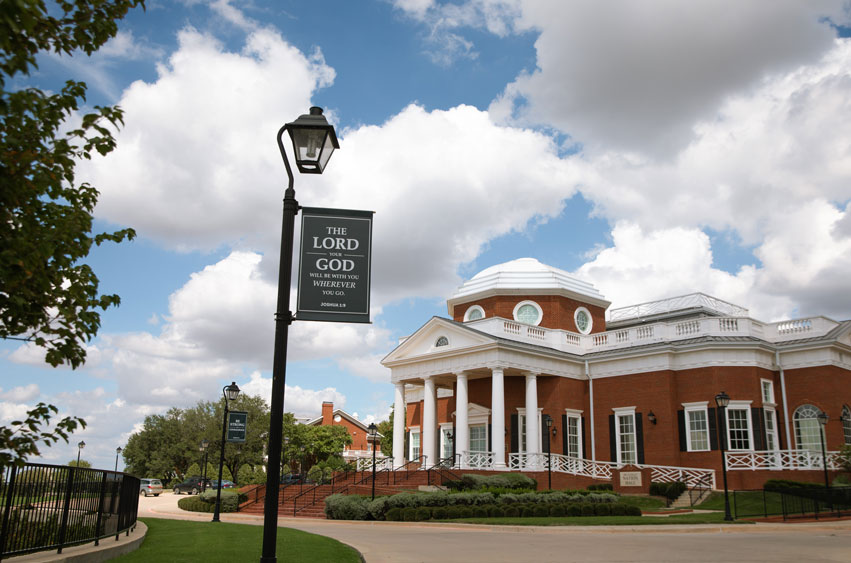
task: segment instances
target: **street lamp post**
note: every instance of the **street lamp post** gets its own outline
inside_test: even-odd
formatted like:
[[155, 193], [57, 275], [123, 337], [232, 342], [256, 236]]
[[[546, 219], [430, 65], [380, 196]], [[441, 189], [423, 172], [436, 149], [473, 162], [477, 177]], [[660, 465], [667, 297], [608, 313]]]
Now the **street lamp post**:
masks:
[[372, 444], [372, 500], [374, 500], [375, 496], [376, 463], [376, 449], [375, 444], [377, 436], [377, 427], [374, 423], [370, 423], [368, 427], [368, 439]]
[[225, 401], [222, 432], [220, 456], [218, 472], [218, 482], [215, 507], [212, 522], [220, 522], [220, 510], [221, 496], [223, 473], [225, 445], [226, 439], [227, 421], [229, 409], [229, 401], [235, 401], [239, 397], [240, 390], [236, 383], [232, 382], [230, 385], [223, 387], [222, 393]]
[[207, 457], [207, 449], [209, 445], [209, 440], [203, 439], [200, 443], [199, 450], [204, 454], [200, 487], [201, 487], [201, 492], [203, 493], [205, 489], [206, 479]]
[[[281, 471], [283, 474], [283, 469], [286, 464], [286, 453], [290, 440], [290, 436], [285, 436], [283, 439], [284, 445], [281, 451]], [[289, 473], [293, 473], [292, 468], [291, 467]]]
[[86, 445], [85, 441], [80, 441], [78, 444], [78, 453], [76, 466], [79, 467], [80, 465], [80, 459], [81, 451]]
[[[823, 467], [825, 486], [827, 491], [828, 499], [830, 499], [830, 485], [827, 465], [825, 441], [825, 430], [829, 417], [826, 413], [822, 412], [817, 417], [821, 427], [820, 437], [821, 443]], [[832, 509], [832, 503], [830, 500], [829, 502]]]
[[295, 217], [298, 207], [293, 186], [294, 178], [284, 147], [283, 138], [285, 130], [290, 133], [297, 167], [301, 173], [321, 174], [333, 152], [339, 145], [334, 129], [323, 116], [321, 108], [311, 106], [309, 114], [300, 116], [295, 122], [285, 124], [277, 133], [277, 143], [288, 175], [288, 185], [284, 198], [277, 303], [275, 318], [275, 330], [267, 471], [267, 482], [264, 504], [264, 521], [261, 563], [275, 563], [280, 476], [279, 463], [281, 453], [287, 350], [288, 328], [294, 319], [290, 306], [290, 295]]
[[551, 431], [553, 424], [553, 420], [550, 415], [546, 414], [544, 417], [544, 421], [546, 425], [547, 429], [547, 457], [548, 479], [548, 489], [551, 490], [552, 488], [551, 475], [552, 475], [551, 468]]
[[118, 462], [119, 456], [123, 450], [122, 449], [121, 447], [117, 447], [116, 450], [116, 456], [115, 467], [114, 471], [117, 472]]
[[720, 419], [718, 426], [719, 440], [721, 452], [725, 502], [725, 512], [724, 521], [733, 521], [730, 509], [728, 489], [725, 448], [726, 435], [722, 434], [721, 430], [726, 428], [726, 423], [724, 425], [726, 408], [729, 404], [731, 398], [723, 391], [714, 397], [719, 411], [718, 415]]

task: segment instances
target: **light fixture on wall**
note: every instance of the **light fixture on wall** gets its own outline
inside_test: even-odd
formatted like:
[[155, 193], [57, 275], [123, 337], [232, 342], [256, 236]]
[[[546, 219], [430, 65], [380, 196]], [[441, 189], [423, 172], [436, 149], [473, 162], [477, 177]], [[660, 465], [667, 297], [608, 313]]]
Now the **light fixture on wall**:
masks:
[[651, 410], [648, 414], [648, 419], [652, 424], [656, 425], [657, 423], [657, 418], [653, 411]]

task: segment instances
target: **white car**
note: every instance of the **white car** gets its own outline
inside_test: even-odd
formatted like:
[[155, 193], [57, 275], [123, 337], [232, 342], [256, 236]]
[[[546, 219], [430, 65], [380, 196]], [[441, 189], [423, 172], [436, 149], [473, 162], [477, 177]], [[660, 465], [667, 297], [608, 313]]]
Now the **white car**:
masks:
[[140, 486], [140, 495], [144, 495], [146, 497], [150, 495], [159, 496], [163, 492], [163, 488], [162, 483], [159, 479], [141, 479]]

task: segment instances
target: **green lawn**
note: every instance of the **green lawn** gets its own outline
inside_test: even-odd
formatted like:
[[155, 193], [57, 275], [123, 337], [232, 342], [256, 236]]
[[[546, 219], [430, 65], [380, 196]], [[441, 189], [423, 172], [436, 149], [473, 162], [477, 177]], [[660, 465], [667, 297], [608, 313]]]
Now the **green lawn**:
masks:
[[665, 508], [666, 504], [664, 500], [656, 497], [644, 496], [633, 496], [626, 495], [619, 497], [618, 502], [632, 506], [636, 506], [643, 511], [657, 511]]
[[[139, 550], [112, 560], [123, 563], [137, 562], [167, 561], [171, 563], [193, 563], [200, 561], [211, 563], [256, 562], [261, 558], [263, 527], [243, 524], [202, 522], [145, 518], [140, 520], [148, 527], [148, 533]], [[361, 559], [357, 551], [333, 539], [287, 528], [277, 528], [277, 558], [278, 562], [297, 563], [333, 562], [338, 563], [358, 563]]]
[[[602, 516], [580, 517], [533, 517], [517, 518], [505, 517], [483, 518], [472, 518], [449, 520], [444, 520], [440, 522], [456, 522], [478, 524], [528, 526], [587, 526], [610, 525], [660, 525], [683, 524], [723, 524], [723, 513], [706, 513], [704, 514], [681, 514], [662, 517], [638, 516]], [[735, 522], [739, 523], [751, 523], [749, 522]]]
[[[730, 491], [729, 497], [731, 512], [734, 516], [742, 517], [751, 516], [762, 516], [766, 514], [766, 509], [769, 515], [782, 513], [781, 494], [772, 492], [766, 492], [764, 497], [762, 491], [735, 491]], [[724, 494], [720, 492], [713, 492], [707, 500], [694, 507], [694, 508], [724, 511]]]

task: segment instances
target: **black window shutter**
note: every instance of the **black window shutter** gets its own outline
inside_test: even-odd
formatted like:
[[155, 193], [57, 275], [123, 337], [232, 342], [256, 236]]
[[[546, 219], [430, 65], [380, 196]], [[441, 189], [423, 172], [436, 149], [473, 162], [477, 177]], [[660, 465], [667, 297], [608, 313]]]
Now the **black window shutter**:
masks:
[[685, 412], [684, 410], [678, 410], [677, 413], [678, 422], [679, 438], [679, 443], [680, 451], [683, 452], [687, 451], [686, 421]]
[[779, 411], [775, 411], [775, 430], [777, 437], [778, 449], [784, 449], [784, 441], [783, 443], [784, 436], [784, 432], [781, 432], [781, 414]]
[[404, 449], [404, 456], [402, 456], [410, 461], [411, 461], [410, 456], [410, 432], [409, 430], [405, 432]]
[[717, 424], [717, 412], [716, 408], [708, 408], [707, 410], [709, 439], [711, 450], [719, 450]]
[[514, 413], [516, 414], [511, 414], [511, 435], [510, 440], [511, 448], [511, 452], [519, 452], [519, 434], [518, 429], [519, 425], [518, 414]]
[[493, 425], [490, 423], [488, 423], [487, 430], [487, 450], [490, 451], [492, 450], [492, 429]]
[[642, 414], [640, 413], [635, 413], [636, 435], [637, 457], [638, 464], [645, 464], [644, 449], [644, 444]]
[[453, 460], [456, 455], [456, 449], [457, 433], [456, 426], [457, 425], [453, 424], [452, 429], [452, 452]]
[[750, 446], [755, 450], [760, 451], [766, 449], [766, 439], [764, 426], [763, 409], [758, 407], [751, 407], [751, 417], [753, 425], [753, 429], [752, 431], [754, 438], [754, 443]]
[[580, 422], [581, 420], [581, 456], [583, 459], [587, 459], [586, 450], [586, 421], [585, 417], [581, 417]]
[[618, 462], [617, 456], [617, 452], [616, 439], [617, 439], [615, 427], [615, 415], [609, 415], [609, 421], [610, 443], [610, 461], [614, 462]]
[[540, 427], [542, 439], [541, 441], [543, 450], [542, 453], [550, 451], [550, 436], [543, 415], [541, 415], [539, 425], [540, 423]]
[[562, 426], [563, 430], [562, 435], [562, 455], [568, 455], [568, 436], [567, 431], [568, 433], [567, 415], [563, 414], [561, 417], [562, 421]]

